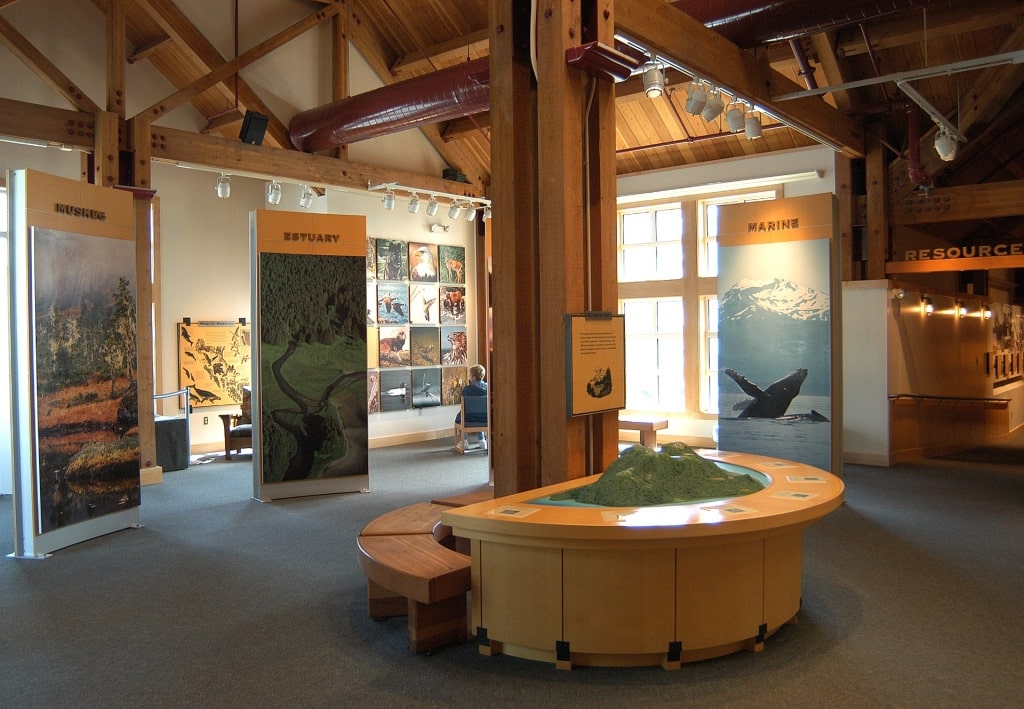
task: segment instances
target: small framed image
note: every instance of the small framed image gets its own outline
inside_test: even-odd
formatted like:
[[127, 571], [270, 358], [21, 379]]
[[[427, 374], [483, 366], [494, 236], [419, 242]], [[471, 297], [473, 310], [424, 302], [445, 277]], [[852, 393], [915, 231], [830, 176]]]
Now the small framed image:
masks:
[[408, 345], [408, 327], [381, 327], [378, 346], [380, 368], [407, 367], [410, 363], [410, 351]]
[[376, 293], [376, 319], [378, 325], [393, 325], [409, 323], [409, 286], [404, 283], [378, 282]]
[[411, 373], [412, 385], [412, 408], [422, 408], [440, 406], [442, 402], [441, 397], [441, 368], [413, 369]]
[[442, 364], [447, 365], [466, 365], [468, 361], [468, 345], [466, 327], [443, 327], [441, 329], [441, 344]]
[[415, 283], [410, 286], [410, 321], [414, 324], [431, 324], [436, 326], [439, 322], [438, 288], [436, 285]]
[[409, 370], [404, 369], [392, 371], [380, 371], [380, 412], [386, 412], [407, 410], [411, 407], [410, 382]]
[[460, 324], [464, 325], [466, 322], [466, 306], [467, 302], [466, 293], [466, 288], [462, 286], [441, 286], [440, 321], [442, 325], [449, 324]]
[[466, 284], [465, 271], [465, 246], [439, 245], [439, 277], [441, 283], [456, 284]]
[[380, 372], [376, 370], [367, 370], [367, 414], [380, 413]]
[[411, 326], [410, 331], [410, 366], [439, 366], [441, 359], [439, 332], [439, 328], [431, 326]]
[[438, 263], [437, 245], [420, 242], [409, 242], [409, 280], [415, 282], [429, 282], [436, 283], [438, 279]]
[[398, 240], [384, 239], [376, 239], [376, 276], [378, 280], [402, 281], [407, 280], [409, 272], [408, 263], [408, 253], [406, 243]]
[[462, 391], [469, 381], [468, 372], [468, 368], [464, 366], [452, 366], [442, 368], [442, 404], [460, 406]]

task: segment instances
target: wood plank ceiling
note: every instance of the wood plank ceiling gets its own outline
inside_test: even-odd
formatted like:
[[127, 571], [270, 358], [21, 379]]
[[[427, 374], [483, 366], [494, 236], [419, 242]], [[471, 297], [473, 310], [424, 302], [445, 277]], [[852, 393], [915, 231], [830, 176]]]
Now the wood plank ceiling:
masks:
[[[907, 113], [917, 111], [921, 128], [921, 166], [934, 188], [1024, 179], [1024, 63], [936, 74], [909, 82], [935, 112], [950, 121], [967, 139], [952, 162], [943, 162], [932, 147], [937, 128], [930, 116], [892, 81], [879, 78], [1014, 52], [1024, 49], [1024, 0], [892, 0], [888, 2], [823, 3], [794, 0], [779, 2], [681, 0], [670, 3], [678, 13], [684, 10], [734, 43], [750, 58], [790, 80], [795, 87], [842, 87], [822, 92], [820, 99], [886, 145], [891, 198], [900, 199], [918, 189], [908, 170], [911, 142]], [[488, 54], [488, 0], [309, 0], [309, 24], [335, 22], [387, 86]], [[751, 140], [728, 129], [723, 114], [707, 121], [684, 110], [691, 77], [669, 67], [666, 72], [666, 91], [658, 98], [647, 98], [639, 72], [616, 86], [616, 164], [619, 175], [778, 151], [815, 144], [812, 139], [762, 114], [762, 139]], [[276, 115], [251, 85], [225, 66], [230, 63], [170, 0], [124, 0], [129, 62], [148, 61], [179, 90], [195, 89], [186, 99], [209, 120], [206, 132], [237, 140], [242, 113], [250, 109], [271, 117], [264, 145], [291, 150], [286, 116]], [[489, 115], [483, 113], [419, 127], [448, 163], [482, 190], [490, 180]], [[982, 221], [961, 221], [944, 227], [943, 237], [953, 243], [969, 240], [1007, 241], [1024, 239], [1024, 218], [1006, 217]], [[57, 88], [63, 79], [57, 67], [50, 67], [0, 14], [0, 40]], [[238, 67], [265, 55], [294, 36], [285, 29], [233, 61]], [[818, 13], [837, 5], [859, 9], [844, 20]], [[80, 101], [64, 80], [62, 91], [73, 108], [96, 110]], [[83, 0], [83, 11], [106, 12], [110, 0]], [[686, 66], [710, 62], [707, 57], [667, 57]], [[733, 16], [734, 22], [713, 23], [715, 11]], [[200, 81], [218, 72], [224, 75], [207, 88]], [[760, 104], [769, 110], [786, 108], [781, 101]]]

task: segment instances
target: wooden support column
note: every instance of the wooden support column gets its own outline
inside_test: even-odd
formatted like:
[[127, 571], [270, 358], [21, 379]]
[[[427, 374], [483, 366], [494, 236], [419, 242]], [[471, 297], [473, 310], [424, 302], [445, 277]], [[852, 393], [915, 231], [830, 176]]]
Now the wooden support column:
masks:
[[529, 62], [529, 4], [490, 1], [493, 240], [493, 351], [491, 375], [495, 413], [492, 425], [495, 495], [505, 495], [601, 471], [617, 454], [617, 418], [615, 413], [573, 418], [567, 415], [566, 314], [616, 310], [614, 123], [614, 86], [566, 65], [565, 51], [593, 38], [613, 45], [613, 0], [547, 4], [538, 9], [536, 35], [536, 78]]
[[92, 184], [105, 187], [113, 187], [119, 183], [120, 150], [119, 145], [119, 121], [116, 113], [108, 112], [98, 112], [95, 116], [95, 143], [94, 143]]
[[489, 374], [493, 407], [491, 454], [494, 464], [495, 496], [503, 496], [540, 486], [540, 438], [542, 434], [538, 413], [540, 385], [538, 332], [539, 288], [537, 263], [539, 255], [536, 196], [537, 192], [536, 99], [529, 59], [529, 7], [500, 0], [489, 0], [490, 25], [492, 152], [492, 259], [493, 349]]
[[140, 465], [143, 485], [162, 482], [162, 470], [156, 462], [155, 404], [153, 397], [156, 392], [154, 377], [155, 366], [154, 319], [154, 274], [152, 269], [156, 204], [154, 198], [155, 193], [151, 188], [151, 126], [145, 120], [133, 120], [128, 122], [134, 165], [134, 216], [136, 247], [137, 368]]
[[[350, 70], [349, 53], [349, 21], [352, 8], [346, 3], [346, 7], [332, 19], [332, 64], [331, 68], [332, 100], [340, 100], [349, 96], [349, 74]], [[347, 144], [335, 147], [333, 153], [335, 158], [348, 160]]]
[[[585, 161], [586, 243], [589, 291], [586, 297], [586, 310], [618, 312], [617, 242], [617, 189], [615, 155], [615, 83], [590, 78], [594, 92], [585, 119], [587, 139]], [[618, 457], [618, 412], [613, 412], [589, 416], [589, 430], [587, 472], [597, 473], [602, 471]], [[598, 0], [594, 5], [592, 17], [584, 18], [584, 24], [594, 34], [581, 38], [583, 42], [597, 40], [607, 46], [615, 45], [613, 0]]]
[[585, 418], [567, 418], [566, 382], [568, 375], [565, 353], [565, 315], [585, 311], [586, 266], [584, 256], [583, 184], [583, 122], [585, 75], [565, 63], [565, 49], [579, 45], [582, 32], [579, 3], [559, 3], [538, 6], [536, 31], [537, 77], [537, 167], [539, 172], [537, 196], [540, 244], [543, 256], [538, 252], [541, 290], [539, 296], [540, 356], [537, 363], [540, 380], [539, 414], [541, 429], [541, 485], [547, 485], [585, 475]]
[[854, 247], [853, 228], [855, 207], [852, 189], [852, 161], [844, 155], [836, 152], [834, 159], [836, 194], [839, 205], [839, 240], [835, 247], [839, 249], [840, 275], [843, 282], [854, 280], [854, 262], [859, 263], [859, 255], [854, 255]]
[[866, 167], [867, 216], [866, 214], [867, 261], [865, 269], [865, 278], [870, 280], [886, 278], [885, 269], [889, 248], [889, 226], [887, 202], [887, 167], [885, 163], [885, 146], [879, 138], [869, 134], [866, 139], [867, 144]]

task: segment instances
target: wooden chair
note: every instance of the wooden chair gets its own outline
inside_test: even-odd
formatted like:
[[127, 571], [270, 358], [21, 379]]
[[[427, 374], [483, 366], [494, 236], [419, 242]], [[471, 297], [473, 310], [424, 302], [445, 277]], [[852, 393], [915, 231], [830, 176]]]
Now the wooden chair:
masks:
[[[489, 429], [488, 423], [489, 401], [489, 396], [461, 396], [459, 421], [454, 424], [454, 444], [453, 451], [457, 453], [462, 454], [466, 452], [466, 433], [479, 433], [487, 436]], [[487, 450], [482, 447], [478, 450]]]
[[242, 448], [252, 448], [251, 388], [246, 385], [243, 389], [243, 396], [240, 414], [219, 414], [224, 428], [225, 452], [225, 460], [231, 460], [232, 449], [240, 454]]

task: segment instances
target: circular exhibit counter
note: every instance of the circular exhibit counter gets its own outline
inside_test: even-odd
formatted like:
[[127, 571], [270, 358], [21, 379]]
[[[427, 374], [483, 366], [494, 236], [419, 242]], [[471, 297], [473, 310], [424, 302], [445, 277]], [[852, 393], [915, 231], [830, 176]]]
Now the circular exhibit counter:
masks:
[[780, 626], [795, 619], [801, 602], [802, 530], [842, 504], [844, 485], [839, 478], [823, 470], [800, 463], [757, 455], [702, 449], [698, 453], [730, 470], [744, 469], [767, 483], [764, 489], [744, 497], [637, 508], [561, 505], [548, 501], [550, 495], [597, 480], [587, 477], [446, 511], [441, 518], [457, 537], [470, 539], [472, 562], [472, 615], [481, 652], [552, 662], [558, 667], [662, 665], [669, 670], [683, 663], [720, 656], [744, 649], [757, 651]]

